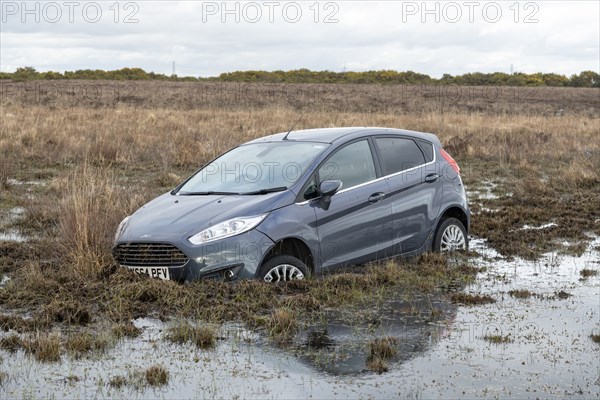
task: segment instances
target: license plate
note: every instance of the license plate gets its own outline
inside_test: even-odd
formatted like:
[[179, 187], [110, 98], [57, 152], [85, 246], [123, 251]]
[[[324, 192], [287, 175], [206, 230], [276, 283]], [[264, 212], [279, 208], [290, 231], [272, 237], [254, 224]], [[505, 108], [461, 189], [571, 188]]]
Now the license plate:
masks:
[[170, 280], [169, 268], [165, 267], [126, 267], [129, 269], [139, 274], [145, 274], [153, 278], [164, 280]]

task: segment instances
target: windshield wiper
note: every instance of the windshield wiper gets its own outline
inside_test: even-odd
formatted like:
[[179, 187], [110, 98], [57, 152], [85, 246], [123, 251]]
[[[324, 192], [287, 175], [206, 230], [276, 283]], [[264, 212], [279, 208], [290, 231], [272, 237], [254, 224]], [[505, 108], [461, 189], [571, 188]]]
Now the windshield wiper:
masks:
[[177, 194], [185, 196], [197, 196], [216, 195], [238, 195], [241, 193], [230, 192], [210, 191], [206, 191], [202, 192], [178, 192]]
[[240, 194], [245, 195], [259, 195], [271, 193], [284, 191], [288, 189], [287, 187], [283, 186], [282, 187], [268, 188], [250, 192], [242, 193]]

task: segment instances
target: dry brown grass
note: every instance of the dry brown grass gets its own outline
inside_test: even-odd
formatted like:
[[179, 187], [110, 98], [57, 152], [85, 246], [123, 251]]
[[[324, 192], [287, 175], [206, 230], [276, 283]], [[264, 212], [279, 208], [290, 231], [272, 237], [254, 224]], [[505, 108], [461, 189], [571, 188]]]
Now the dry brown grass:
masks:
[[147, 369], [145, 373], [146, 380], [149, 385], [154, 386], [163, 386], [167, 384], [169, 380], [169, 373], [164, 367], [159, 365], [155, 365]]
[[292, 311], [288, 309], [281, 308], [273, 311], [270, 316], [267, 325], [271, 337], [277, 341], [281, 342], [289, 340], [295, 333], [298, 325], [296, 317]]
[[129, 338], [135, 338], [141, 335], [142, 330], [134, 325], [131, 321], [126, 321], [128, 322], [115, 324], [112, 327], [112, 333], [117, 339], [121, 339], [126, 337]]
[[524, 289], [517, 289], [515, 290], [511, 290], [507, 293], [511, 296], [515, 298], [522, 299], [526, 299], [531, 297], [535, 294], [528, 290]]
[[209, 326], [202, 326], [192, 325], [186, 321], [180, 321], [169, 329], [166, 335], [166, 339], [174, 343], [184, 343], [189, 342], [195, 344], [198, 348], [205, 349], [209, 349], [214, 347], [216, 343], [216, 332], [214, 328]]
[[23, 347], [27, 353], [32, 354], [35, 358], [37, 360], [41, 362], [56, 362], [60, 361], [61, 351], [60, 334], [54, 333], [46, 334], [48, 333], [38, 333], [28, 338], [23, 341]]
[[8, 106], [15, 105], [31, 107], [36, 105], [58, 110], [75, 107], [87, 107], [93, 109], [134, 107], [148, 109], [194, 110], [199, 108], [218, 109], [240, 109], [289, 108], [332, 111], [365, 112], [386, 112], [390, 114], [409, 114], [434, 112], [442, 114], [467, 113], [520, 114], [534, 114], [554, 117], [561, 108], [563, 114], [598, 115], [600, 101], [597, 95], [599, 89], [546, 87], [440, 86], [414, 85], [316, 84], [266, 84], [225, 82], [215, 83], [203, 82], [117, 81], [39, 81], [19, 83], [0, 81], [4, 104]]
[[42, 314], [51, 322], [63, 322], [69, 324], [87, 325], [91, 320], [91, 313], [87, 305], [82, 304], [80, 301], [75, 299], [61, 300], [55, 299], [43, 308]]
[[0, 349], [2, 349], [11, 352], [15, 352], [23, 347], [23, 341], [19, 335], [14, 333], [10, 335], [0, 338]]
[[600, 273], [596, 270], [587, 268], [585, 268], [580, 271], [580, 275], [584, 278], [587, 278], [592, 276], [596, 276]]
[[490, 343], [497, 344], [502, 344], [511, 343], [514, 341], [511, 337], [510, 335], [502, 336], [504, 335], [486, 335], [482, 338]]
[[[10, 272], [12, 278], [0, 292], [0, 303], [4, 309], [34, 310], [32, 322], [3, 318], [0, 325], [25, 332], [39, 330], [43, 335], [54, 325], [79, 325], [104, 320], [119, 324], [152, 314], [162, 317], [191, 318], [212, 323], [237, 319], [285, 336], [294, 331], [296, 317], [372, 297], [397, 286], [426, 293], [469, 281], [478, 270], [467, 264], [451, 265], [437, 255], [426, 255], [413, 262], [394, 262], [313, 280], [274, 286], [244, 281], [235, 286], [208, 281], [185, 286], [145, 279], [116, 267], [110, 254], [114, 232], [120, 220], [145, 201], [165, 191], [213, 157], [235, 145], [266, 134], [287, 130], [304, 113], [296, 128], [348, 126], [385, 126], [435, 132], [461, 165], [466, 186], [473, 189], [487, 179], [496, 183], [497, 199], [473, 199], [473, 233], [484, 238], [502, 254], [536, 258], [544, 252], [560, 248], [563, 240], [579, 242], [578, 252], [589, 240], [584, 231], [600, 234], [597, 200], [600, 195], [600, 144], [598, 138], [598, 89], [536, 89], [530, 102], [503, 87], [499, 97], [489, 96], [496, 88], [477, 88], [481, 92], [453, 101], [423, 89], [361, 85], [347, 85], [313, 89], [304, 85], [289, 86], [297, 93], [286, 98], [265, 96], [264, 90], [235, 101], [213, 94], [198, 98], [207, 87], [194, 83], [141, 83], [139, 92], [113, 103], [107, 90], [99, 101], [71, 101], [68, 95], [53, 103], [9, 94], [0, 99], [0, 161], [11, 165], [0, 173], [0, 182], [10, 178], [24, 181], [44, 179], [48, 185], [37, 188], [13, 186], [0, 192], [0, 209], [23, 205], [27, 212], [18, 227], [43, 236], [27, 244], [9, 245], [0, 242], [0, 271]], [[118, 337], [137, 334], [130, 326], [116, 325], [113, 335]], [[525, 224], [537, 226], [553, 221], [558, 225], [545, 230], [520, 230]], [[562, 117], [555, 116], [556, 107], [566, 109]], [[230, 92], [237, 90], [234, 84], [223, 86]], [[481, 207], [496, 209], [501, 212], [484, 211]]]
[[390, 336], [388, 337], [375, 339], [369, 342], [369, 355], [366, 364], [367, 368], [380, 374], [389, 370], [389, 367], [386, 361], [396, 356], [398, 352], [397, 348], [398, 344], [398, 338]]
[[68, 353], [72, 355], [75, 358], [79, 358], [94, 353], [102, 353], [110, 346], [110, 342], [106, 336], [98, 333], [94, 334], [87, 332], [81, 332], [72, 334], [64, 341], [64, 346]]
[[140, 205], [142, 201], [142, 196], [124, 189], [117, 186], [114, 174], [109, 170], [96, 168], [85, 163], [72, 173], [66, 187], [60, 210], [60, 242], [74, 267], [73, 272], [85, 276], [93, 276], [99, 274], [105, 266], [111, 264], [112, 260], [111, 248], [117, 226], [122, 219]]
[[464, 293], [456, 293], [451, 296], [451, 302], [458, 303], [464, 305], [481, 305], [494, 303], [497, 301], [489, 295], [478, 295], [480, 294], [475, 295]]

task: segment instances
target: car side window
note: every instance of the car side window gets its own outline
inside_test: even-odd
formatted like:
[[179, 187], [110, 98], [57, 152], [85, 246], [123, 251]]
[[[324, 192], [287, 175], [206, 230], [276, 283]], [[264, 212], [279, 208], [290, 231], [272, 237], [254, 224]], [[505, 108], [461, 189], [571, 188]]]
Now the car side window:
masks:
[[375, 167], [370, 147], [367, 140], [363, 140], [343, 147], [331, 156], [319, 169], [319, 178], [320, 182], [327, 180], [339, 180], [343, 183], [342, 188], [347, 189], [375, 179], [376, 175]]
[[384, 137], [375, 139], [380, 156], [384, 175], [392, 174], [410, 169], [416, 167], [425, 163], [425, 158], [422, 151], [414, 141], [410, 139], [395, 137]]

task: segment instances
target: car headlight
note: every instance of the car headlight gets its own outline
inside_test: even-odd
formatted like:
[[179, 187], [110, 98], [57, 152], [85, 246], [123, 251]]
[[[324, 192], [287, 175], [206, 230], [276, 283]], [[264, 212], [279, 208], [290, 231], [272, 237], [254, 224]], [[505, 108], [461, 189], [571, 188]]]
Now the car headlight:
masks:
[[250, 230], [255, 227], [263, 221], [268, 214], [262, 214], [262, 215], [246, 217], [241, 217], [230, 219], [212, 226], [188, 238], [189, 242], [195, 245], [197, 245], [225, 238], [240, 234]]
[[124, 218], [119, 225], [115, 234], [115, 243], [118, 239], [123, 233], [124, 232], [128, 222], [130, 218], [130, 216], [128, 216]]

